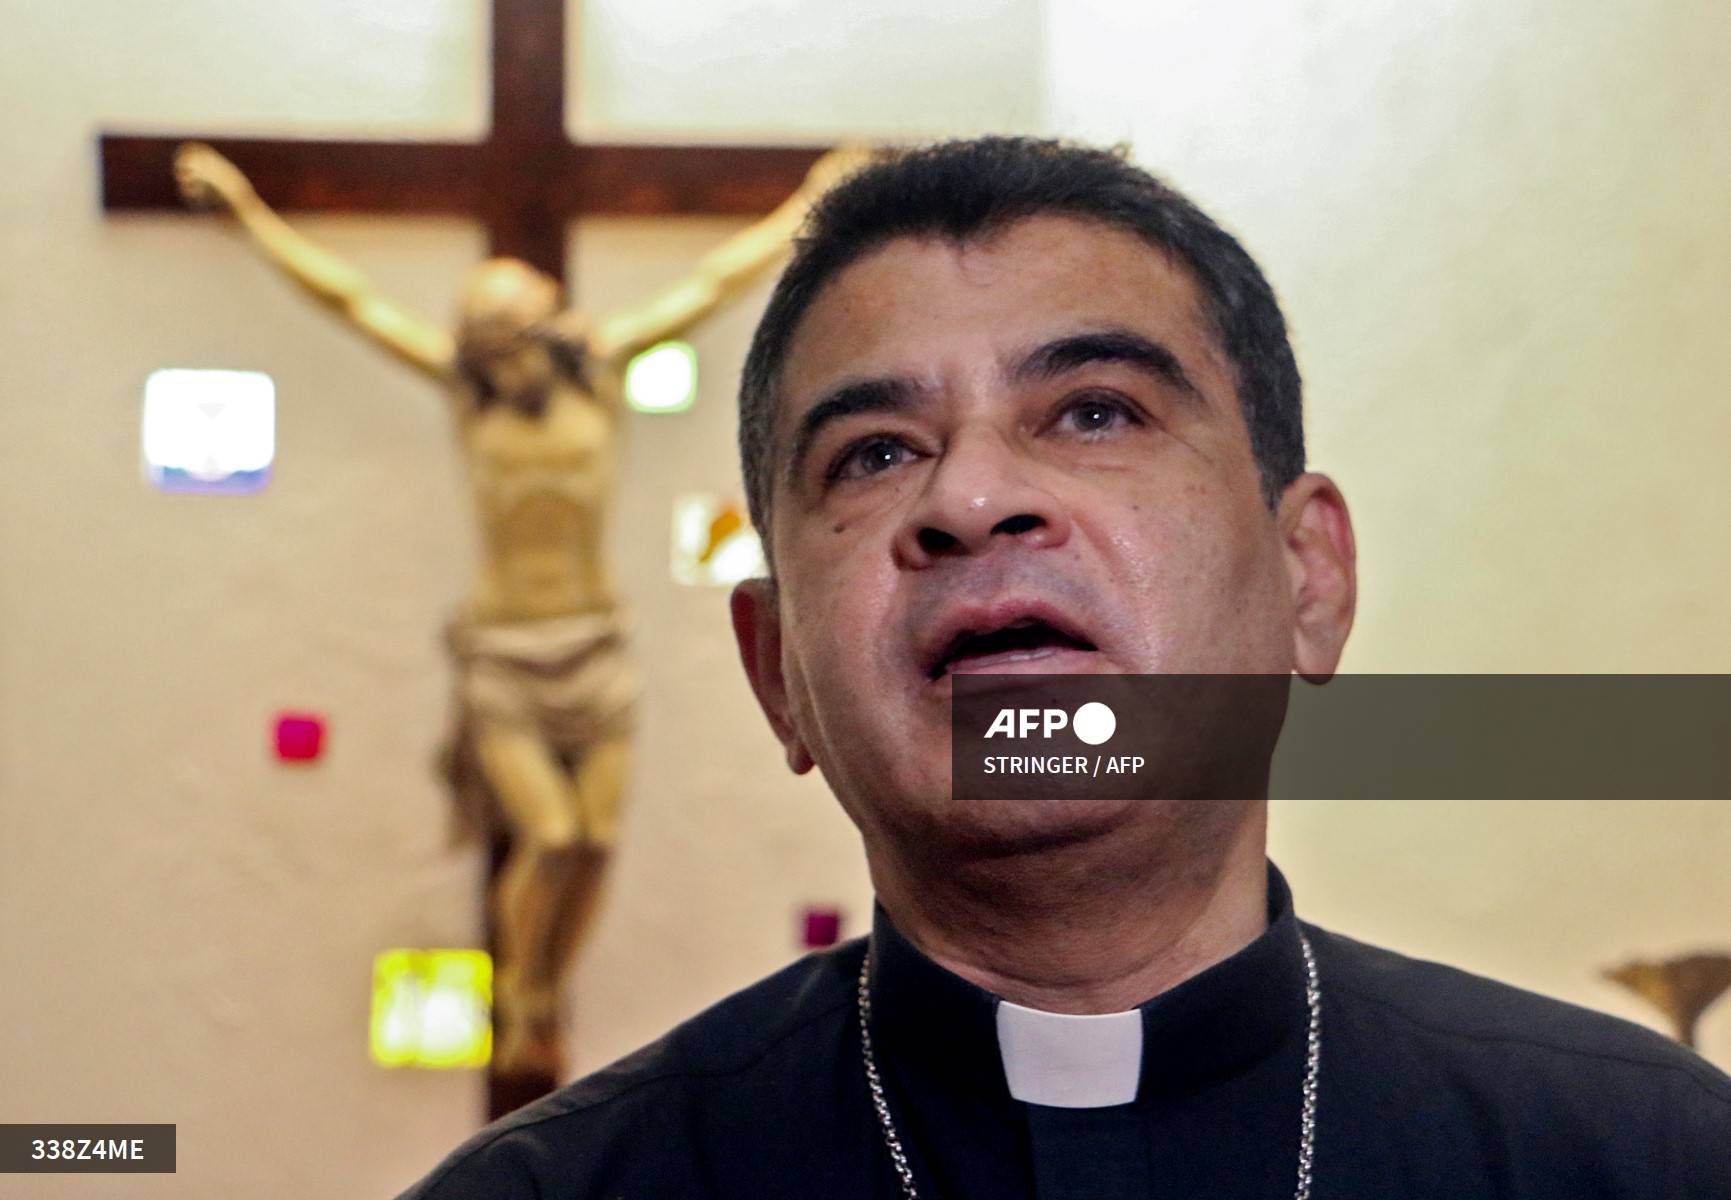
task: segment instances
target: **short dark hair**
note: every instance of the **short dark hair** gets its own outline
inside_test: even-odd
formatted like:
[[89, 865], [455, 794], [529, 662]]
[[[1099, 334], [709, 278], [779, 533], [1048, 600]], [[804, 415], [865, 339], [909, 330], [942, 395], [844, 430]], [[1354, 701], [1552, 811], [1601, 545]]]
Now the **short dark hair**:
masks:
[[811, 213], [757, 327], [743, 371], [739, 400], [739, 446], [750, 513], [756, 527], [767, 536], [771, 493], [770, 460], [778, 389], [787, 348], [797, 327], [821, 290], [855, 260], [897, 238], [941, 238], [960, 243], [990, 235], [1021, 219], [1042, 214], [1074, 216], [1130, 232], [1187, 267], [1203, 293], [1205, 314], [1233, 368], [1266, 503], [1273, 509], [1284, 489], [1304, 471], [1301, 382], [1282, 314], [1266, 277], [1239, 243], [1184, 196], [1127, 160], [1125, 148], [1105, 150], [1052, 140], [996, 136], [946, 142], [882, 156], [825, 194]]

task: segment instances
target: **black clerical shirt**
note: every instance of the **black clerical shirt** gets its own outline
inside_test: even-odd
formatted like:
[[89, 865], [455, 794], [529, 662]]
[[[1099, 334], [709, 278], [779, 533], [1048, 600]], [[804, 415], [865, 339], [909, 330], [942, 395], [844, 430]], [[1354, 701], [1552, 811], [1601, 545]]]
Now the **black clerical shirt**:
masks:
[[[1313, 1200], [1731, 1200], [1731, 1079], [1688, 1051], [1632, 1024], [1303, 925], [1316, 953], [1323, 1000]], [[1006, 1085], [991, 995], [925, 958], [877, 909], [871, 936], [874, 1040], [888, 1100], [921, 1195], [932, 1200], [1076, 1200], [1127, 1197], [1185, 1200], [1280, 1200], [1295, 1193], [1307, 1016], [1300, 934], [1286, 882], [1270, 865], [1270, 927], [1242, 951], [1141, 1006], [1144, 1054], [1135, 1101], [1101, 1108], [1055, 1108], [1016, 1101]], [[889, 1200], [901, 1194], [866, 1085], [854, 991], [866, 938], [802, 960], [707, 1010], [640, 1051], [484, 1129], [402, 1200], [638, 1200], [709, 1197]]]

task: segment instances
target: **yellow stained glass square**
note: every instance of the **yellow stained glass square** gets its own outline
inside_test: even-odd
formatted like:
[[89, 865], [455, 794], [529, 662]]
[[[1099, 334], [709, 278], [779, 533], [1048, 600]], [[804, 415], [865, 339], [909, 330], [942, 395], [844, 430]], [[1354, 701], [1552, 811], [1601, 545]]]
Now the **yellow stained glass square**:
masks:
[[485, 1066], [491, 1055], [492, 962], [487, 952], [470, 949], [390, 949], [375, 958], [370, 1040], [373, 1061], [387, 1067], [459, 1068]]

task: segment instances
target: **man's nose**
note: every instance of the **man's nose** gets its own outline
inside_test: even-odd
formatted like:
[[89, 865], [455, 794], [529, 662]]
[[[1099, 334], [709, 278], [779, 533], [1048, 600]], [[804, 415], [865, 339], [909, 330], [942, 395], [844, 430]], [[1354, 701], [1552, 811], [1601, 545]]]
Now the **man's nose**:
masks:
[[1034, 465], [994, 433], [957, 434], [950, 443], [897, 534], [896, 552], [901, 564], [913, 570], [935, 565], [947, 559], [981, 555], [1012, 541], [1030, 549], [1060, 547], [1070, 536], [1070, 521], [1065, 507], [1037, 476]]

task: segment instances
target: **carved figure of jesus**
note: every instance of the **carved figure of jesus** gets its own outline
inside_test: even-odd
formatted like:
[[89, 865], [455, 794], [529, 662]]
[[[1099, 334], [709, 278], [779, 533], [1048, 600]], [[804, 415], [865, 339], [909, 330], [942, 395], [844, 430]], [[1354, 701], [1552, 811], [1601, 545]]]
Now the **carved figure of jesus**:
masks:
[[559, 984], [592, 925], [604, 873], [617, 839], [638, 686], [601, 540], [620, 442], [624, 369], [635, 355], [690, 328], [779, 263], [814, 199], [865, 158], [864, 150], [839, 150], [816, 163], [802, 189], [771, 214], [705, 256], [687, 277], [634, 309], [591, 320], [564, 302], [557, 282], [517, 259], [492, 259], [477, 266], [465, 283], [455, 335], [379, 295], [359, 271], [303, 237], [266, 205], [237, 167], [205, 145], [188, 143], [177, 153], [176, 179], [189, 202], [228, 209], [266, 258], [311, 296], [394, 356], [445, 387], [472, 486], [482, 549], [480, 577], [446, 634], [456, 673], [452, 728], [442, 758], [458, 810], [478, 833], [505, 832], [511, 849], [491, 898], [500, 954], [495, 975], [495, 1067], [502, 1073], [561, 1075]]

